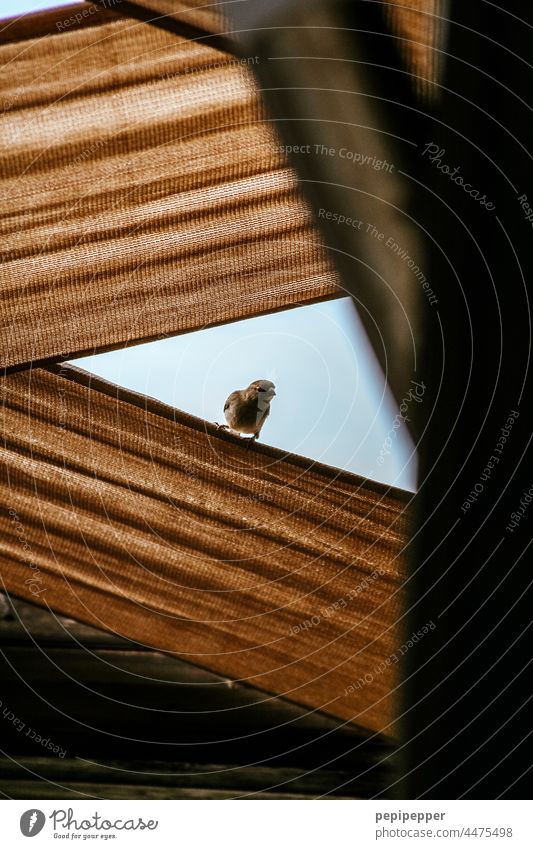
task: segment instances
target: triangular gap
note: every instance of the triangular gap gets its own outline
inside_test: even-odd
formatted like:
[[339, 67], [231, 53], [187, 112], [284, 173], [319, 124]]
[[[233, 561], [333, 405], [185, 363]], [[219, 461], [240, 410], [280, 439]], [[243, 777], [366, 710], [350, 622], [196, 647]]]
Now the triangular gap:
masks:
[[162, 401], [174, 407], [212, 422], [224, 422], [223, 403], [232, 390], [244, 388], [255, 379], [269, 379], [275, 383], [277, 394], [272, 402], [270, 415], [261, 433], [261, 442], [409, 491], [416, 490], [416, 452], [403, 416], [393, 398], [351, 298], [341, 298], [211, 328], [153, 342], [75, 360], [75, 364], [116, 384]]

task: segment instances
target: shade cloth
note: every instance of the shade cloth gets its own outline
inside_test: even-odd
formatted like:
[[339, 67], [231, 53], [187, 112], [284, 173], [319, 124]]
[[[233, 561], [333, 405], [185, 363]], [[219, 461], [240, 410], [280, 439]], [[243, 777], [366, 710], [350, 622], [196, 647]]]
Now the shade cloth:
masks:
[[219, 432], [213, 425], [65, 366], [10, 374], [0, 382], [2, 413], [1, 572], [10, 592], [208, 668], [365, 727], [390, 733], [398, 642], [397, 621], [401, 614], [401, 552], [407, 535], [406, 494], [262, 445], [245, 450], [241, 439]]
[[308, 303], [339, 294], [335, 275], [282, 153], [273, 127], [265, 117], [250, 70], [236, 58], [198, 42], [90, 5], [81, 23], [60, 9], [55, 20], [45, 15], [37, 38], [28, 38], [29, 27], [15, 29], [19, 40], [0, 46], [0, 95], [4, 104], [0, 141], [2, 265], [0, 269], [1, 365], [8, 367], [128, 344]]
[[[338, 296], [342, 289], [261, 102], [251, 68], [214, 38], [224, 4], [154, 0], [134, 5], [154, 15], [154, 26], [128, 17], [128, 4], [84, 3], [6, 23], [0, 34], [2, 262], [0, 270], [0, 363], [10, 371], [0, 381], [2, 408], [1, 572], [5, 588], [14, 594], [244, 682], [372, 730], [393, 734], [395, 684], [402, 612], [402, 552], [408, 537], [408, 495], [263, 445], [246, 450], [240, 441], [205, 422], [52, 361], [174, 334]], [[433, 2], [389, 5], [390, 22], [418, 88], [435, 79]], [[174, 30], [157, 25], [171, 10]]]
[[[419, 96], [435, 92], [434, 85], [438, 79], [441, 64], [439, 60], [442, 32], [441, 22], [444, 18], [444, 0], [385, 0], [374, 5], [381, 7], [393, 38], [397, 39], [399, 51]], [[223, 0], [209, 4], [202, 0], [133, 0], [126, 6], [152, 12], [151, 20], [158, 25], [163, 25], [165, 20], [170, 19], [188, 24], [207, 33], [222, 34], [238, 43], [239, 35], [232, 27], [232, 14], [235, 10], [235, 0]], [[271, 8], [264, 6], [264, 23], [268, 25]], [[104, 8], [113, 6], [113, 0], [97, 0]], [[350, 5], [348, 1], [344, 4], [349, 14]], [[277, 3], [275, 13], [284, 4]], [[254, 0], [256, 6], [262, 5]], [[322, 1], [314, 0], [317, 5]]]

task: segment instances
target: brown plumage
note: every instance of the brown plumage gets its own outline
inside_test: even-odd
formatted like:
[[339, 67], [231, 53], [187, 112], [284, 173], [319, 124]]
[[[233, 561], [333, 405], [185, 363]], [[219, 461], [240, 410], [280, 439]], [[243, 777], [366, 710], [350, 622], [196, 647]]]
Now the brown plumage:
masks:
[[269, 380], [254, 380], [245, 390], [236, 390], [229, 395], [224, 406], [224, 412], [227, 424], [224, 428], [229, 428], [233, 432], [251, 434], [253, 442], [258, 438], [262, 427], [270, 412], [270, 402], [275, 395], [275, 385]]

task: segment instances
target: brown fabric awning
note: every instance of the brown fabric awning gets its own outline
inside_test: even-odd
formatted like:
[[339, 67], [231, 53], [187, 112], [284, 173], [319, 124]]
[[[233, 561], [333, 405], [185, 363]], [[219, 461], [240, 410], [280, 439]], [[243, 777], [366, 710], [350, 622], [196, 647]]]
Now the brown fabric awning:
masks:
[[[381, 5], [393, 37], [398, 40], [398, 48], [406, 68], [410, 74], [417, 93], [422, 96], [434, 93], [434, 84], [438, 81], [440, 65], [441, 22], [444, 18], [443, 0], [383, 0]], [[223, 0], [210, 4], [202, 0], [131, 0], [130, 6], [152, 12], [151, 20], [158, 25], [163, 25], [165, 18], [184, 23], [208, 33], [219, 34], [238, 43], [239, 32], [234, 32], [232, 25], [232, 13], [235, 9], [235, 0]], [[113, 0], [98, 0], [104, 8], [113, 6]]]
[[[232, 0], [219, 0], [219, 2], [206, 3], [205, 0], [133, 0], [127, 7], [133, 12], [135, 7], [143, 11], [147, 10], [151, 13], [150, 18], [154, 23], [158, 23], [158, 18], [168, 18], [209, 33], [218, 34], [228, 29], [227, 13], [231, 12]], [[97, 0], [103, 7], [112, 6], [112, 0]]]
[[0, 46], [0, 97], [5, 104], [0, 139], [2, 265], [0, 269], [0, 366], [15, 367], [34, 362], [115, 347], [308, 303], [340, 294], [335, 273], [326, 256], [271, 125], [265, 117], [250, 70], [236, 58], [204, 44], [87, 4], [86, 17], [69, 25], [65, 10], [42, 16], [37, 38], [29, 37], [30, 26], [13, 28], [19, 40]]
[[407, 535], [406, 494], [262, 445], [245, 450], [241, 441], [200, 420], [65, 366], [10, 374], [0, 382], [2, 409], [1, 573], [10, 592], [231, 677], [368, 728], [391, 734], [398, 641], [397, 624], [401, 616], [401, 553]]

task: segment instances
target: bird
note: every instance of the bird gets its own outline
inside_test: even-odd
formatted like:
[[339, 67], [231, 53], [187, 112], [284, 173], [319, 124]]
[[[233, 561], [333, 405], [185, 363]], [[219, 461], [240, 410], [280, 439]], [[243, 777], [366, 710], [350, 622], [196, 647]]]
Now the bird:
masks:
[[261, 379], [252, 381], [246, 389], [233, 391], [228, 397], [223, 408], [227, 425], [216, 425], [220, 428], [226, 429], [235, 434], [251, 434], [248, 444], [256, 441], [270, 412], [270, 402], [276, 394], [274, 383], [268, 380]]

